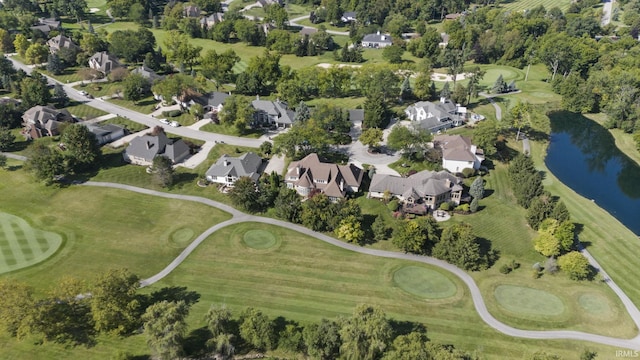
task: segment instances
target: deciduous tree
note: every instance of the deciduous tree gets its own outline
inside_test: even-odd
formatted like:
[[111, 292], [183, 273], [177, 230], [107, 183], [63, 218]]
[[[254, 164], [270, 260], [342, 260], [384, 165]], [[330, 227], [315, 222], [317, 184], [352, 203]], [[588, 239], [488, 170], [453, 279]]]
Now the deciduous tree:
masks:
[[108, 332], [120, 335], [125, 335], [130, 333], [140, 326], [141, 305], [137, 296], [136, 292], [140, 285], [138, 276], [130, 272], [126, 269], [112, 269], [101, 275], [97, 278], [91, 292], [91, 310], [96, 330], [102, 332]]
[[240, 328], [240, 334], [243, 339], [254, 348], [259, 351], [271, 350], [275, 344], [275, 335], [273, 323], [268, 317], [259, 310], [249, 307], [244, 310], [240, 317], [241, 321]]
[[256, 186], [253, 180], [249, 177], [241, 177], [234, 183], [234, 187], [228, 193], [231, 200], [234, 205], [239, 207], [245, 211], [252, 212], [257, 210], [257, 206], [258, 194], [256, 190]]
[[558, 264], [561, 270], [567, 273], [571, 279], [576, 280], [583, 280], [588, 278], [591, 272], [589, 262], [587, 258], [583, 256], [580, 252], [576, 251], [572, 251], [558, 258]]
[[38, 43], [34, 43], [29, 46], [25, 53], [25, 59], [28, 64], [41, 64], [46, 62], [48, 57], [49, 52], [48, 48], [44, 45]]
[[420, 219], [409, 220], [400, 222], [393, 232], [392, 241], [395, 246], [406, 252], [410, 252], [420, 254], [429, 254], [434, 243], [438, 242], [438, 237], [436, 232], [437, 226], [432, 220], [431, 218], [422, 218]]
[[92, 166], [95, 166], [101, 155], [100, 147], [94, 134], [83, 124], [72, 124], [65, 128], [60, 141], [65, 144], [66, 149], [65, 153], [67, 160], [69, 169], [76, 171], [82, 170]]
[[319, 324], [313, 323], [305, 327], [303, 331], [303, 338], [309, 355], [320, 360], [329, 360], [337, 358], [341, 342], [339, 333], [340, 327], [333, 321], [325, 319], [322, 319]]
[[301, 221], [302, 205], [300, 197], [295, 190], [282, 186], [274, 202], [274, 206], [277, 217], [294, 223], [298, 223]]
[[26, 168], [32, 172], [38, 180], [44, 181], [48, 185], [52, 183], [57, 177], [65, 174], [66, 172], [63, 155], [58, 151], [50, 148], [41, 142], [36, 142], [30, 149], [28, 159], [25, 164]]
[[[16, 138], [10, 130], [9, 128], [1, 127], [0, 128], [0, 151], [7, 151], [11, 149], [14, 145]], [[5, 163], [6, 161], [6, 156], [5, 158]]]
[[149, 306], [142, 317], [144, 324], [144, 332], [147, 337], [147, 342], [152, 351], [159, 359], [166, 360], [178, 359], [183, 353], [183, 343], [188, 327], [186, 320], [189, 311], [189, 307], [183, 300], [175, 302], [162, 301]]
[[380, 143], [383, 139], [383, 132], [380, 128], [371, 127], [363, 131], [359, 138], [359, 140], [362, 144], [368, 146], [370, 150], [378, 147]]
[[339, 226], [335, 230], [336, 235], [340, 238], [345, 240], [351, 243], [361, 243], [364, 239], [364, 232], [361, 227], [361, 222], [357, 220], [355, 216], [351, 215], [344, 218], [340, 221]]
[[391, 339], [392, 329], [383, 311], [377, 307], [368, 305], [359, 305], [354, 311], [353, 315], [345, 320], [339, 332], [342, 342], [340, 349], [340, 353], [343, 358], [347, 360], [372, 360], [378, 358], [386, 349]]

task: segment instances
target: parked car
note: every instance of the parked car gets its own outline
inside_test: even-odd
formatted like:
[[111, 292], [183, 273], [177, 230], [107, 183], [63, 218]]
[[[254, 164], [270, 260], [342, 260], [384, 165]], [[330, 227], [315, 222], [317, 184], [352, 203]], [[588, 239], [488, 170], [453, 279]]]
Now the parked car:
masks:
[[168, 125], [171, 123], [166, 119], [159, 119], [159, 121], [163, 124]]
[[81, 90], [80, 89], [79, 94], [83, 96], [87, 96], [88, 94], [86, 91], [82, 90]]
[[180, 123], [179, 123], [176, 121], [172, 121], [170, 124], [170, 126], [175, 127], [177, 127], [181, 126]]

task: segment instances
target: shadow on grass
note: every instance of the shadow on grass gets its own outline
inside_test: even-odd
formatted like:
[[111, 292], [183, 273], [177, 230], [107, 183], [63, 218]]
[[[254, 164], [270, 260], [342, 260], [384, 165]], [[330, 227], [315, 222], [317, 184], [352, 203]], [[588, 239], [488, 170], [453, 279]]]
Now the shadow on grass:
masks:
[[172, 302], [183, 301], [189, 306], [194, 304], [198, 302], [200, 298], [200, 294], [195, 291], [189, 291], [187, 287], [175, 286], [165, 287], [150, 294], [148, 300], [148, 304], [153, 304], [162, 301], [167, 301]]
[[393, 338], [397, 337], [401, 335], [405, 335], [409, 334], [413, 332], [425, 333], [426, 335], [427, 330], [424, 324], [408, 321], [404, 321], [400, 320], [390, 319], [389, 323], [393, 331]]
[[209, 350], [207, 346], [207, 341], [212, 338], [212, 334], [206, 326], [196, 329], [192, 330], [185, 338], [183, 344], [183, 348], [186, 355], [190, 358], [203, 358], [208, 354]]

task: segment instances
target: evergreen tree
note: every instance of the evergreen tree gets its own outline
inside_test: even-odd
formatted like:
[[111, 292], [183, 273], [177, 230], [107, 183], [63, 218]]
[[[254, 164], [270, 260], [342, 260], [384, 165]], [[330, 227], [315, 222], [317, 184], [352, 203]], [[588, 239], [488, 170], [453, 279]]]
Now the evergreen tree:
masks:
[[60, 75], [64, 70], [64, 66], [60, 58], [57, 54], [50, 54], [48, 55], [47, 66], [47, 70], [53, 74], [56, 75]]
[[66, 92], [61, 84], [57, 83], [56, 83], [54, 87], [54, 90], [53, 97], [58, 105], [62, 107], [66, 107], [67, 106], [69, 102], [69, 98]]
[[500, 94], [506, 92], [507, 86], [507, 85], [503, 78], [502, 74], [501, 73], [495, 82], [492, 88], [492, 93], [496, 94]]
[[440, 97], [442, 98], [449, 99], [451, 96], [451, 92], [449, 84], [449, 82], [446, 82], [442, 89], [440, 93]]
[[410, 79], [407, 75], [404, 80], [401, 86], [401, 91], [400, 96], [402, 100], [412, 99], [413, 95], [412, 90], [410, 84]]
[[373, 239], [377, 242], [385, 240], [388, 238], [389, 228], [387, 227], [383, 217], [379, 215], [378, 215], [374, 221], [371, 227], [371, 228], [373, 235]]
[[300, 102], [297, 108], [296, 107], [296, 112], [295, 116], [294, 121], [304, 121], [309, 120], [311, 116], [309, 108], [304, 101], [300, 101]]
[[470, 195], [475, 198], [481, 199], [483, 198], [484, 190], [484, 181], [482, 177], [478, 176], [473, 182], [470, 187], [469, 192]]

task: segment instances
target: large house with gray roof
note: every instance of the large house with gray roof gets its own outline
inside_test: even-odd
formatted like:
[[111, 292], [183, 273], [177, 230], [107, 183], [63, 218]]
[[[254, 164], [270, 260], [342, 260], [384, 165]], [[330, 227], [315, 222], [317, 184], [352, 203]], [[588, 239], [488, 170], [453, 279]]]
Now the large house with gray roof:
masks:
[[144, 65], [138, 67], [131, 71], [131, 74], [137, 74], [148, 80], [152, 83], [156, 81], [164, 79], [165, 77], [161, 75], [158, 75], [155, 71], [148, 67]]
[[484, 154], [482, 149], [478, 149], [476, 145], [472, 144], [470, 138], [457, 135], [436, 135], [433, 140], [434, 146], [442, 149], [442, 167], [452, 173], [460, 173], [466, 168], [470, 168], [476, 170], [480, 168], [481, 163], [484, 159]]
[[109, 54], [105, 51], [101, 51], [103, 52], [98, 52], [89, 58], [88, 63], [90, 68], [98, 71], [104, 74], [104, 75], [108, 75], [111, 71], [117, 68], [122, 66], [116, 57]]
[[55, 136], [60, 134], [59, 129], [62, 123], [66, 123], [73, 122], [74, 120], [71, 114], [65, 109], [56, 109], [46, 106], [37, 105], [27, 110], [22, 117], [23, 123], [22, 121], [23, 128], [22, 133], [27, 140], [35, 139], [47, 136]]
[[397, 198], [405, 204], [413, 205], [418, 204], [424, 205], [426, 209], [437, 209], [443, 202], [452, 202], [459, 206], [462, 199], [463, 188], [462, 185], [462, 179], [451, 174], [446, 171], [433, 171], [425, 170], [404, 178], [398, 176], [383, 174], [375, 174], [372, 179], [369, 189], [369, 197], [382, 199], [388, 194]]
[[124, 160], [132, 164], [149, 166], [153, 163], [153, 159], [157, 156], [164, 156], [170, 159], [174, 164], [182, 161], [190, 154], [190, 150], [187, 144], [181, 139], [171, 139], [167, 137], [164, 131], [161, 127], [156, 127], [152, 133], [140, 136], [133, 139], [123, 153]]
[[274, 101], [256, 99], [252, 101], [252, 105], [255, 110], [253, 126], [269, 126], [274, 125], [278, 127], [285, 128], [292, 126], [295, 118], [295, 112], [288, 109], [288, 105], [284, 102], [278, 100]]
[[350, 193], [358, 192], [361, 185], [364, 174], [364, 170], [353, 164], [341, 165], [321, 162], [317, 154], [313, 153], [300, 160], [290, 164], [284, 180], [288, 188], [296, 190], [301, 195], [306, 197], [316, 191], [323, 193], [333, 202], [346, 197]]
[[408, 119], [417, 124], [417, 127], [428, 130], [433, 133], [437, 133], [444, 130], [455, 127], [460, 126], [464, 124], [464, 118], [458, 115], [458, 106], [449, 100], [441, 97], [440, 102], [432, 102], [424, 101], [418, 102], [406, 108], [405, 113]]
[[393, 44], [392, 37], [388, 34], [382, 34], [378, 31], [377, 33], [373, 34], [368, 34], [364, 36], [361, 43], [363, 48], [383, 48], [389, 46]]
[[95, 135], [98, 145], [103, 145], [110, 142], [117, 140], [125, 136], [125, 131], [124, 127], [114, 124], [106, 124], [102, 125], [94, 124], [86, 124], [86, 126], [91, 133]]
[[253, 152], [249, 152], [238, 157], [232, 157], [226, 154], [222, 155], [215, 164], [210, 167], [205, 174], [206, 178], [209, 182], [223, 184], [226, 186], [232, 187], [237, 180], [242, 177], [249, 177], [255, 182], [257, 182], [263, 169], [263, 159]]
[[76, 44], [69, 38], [63, 35], [57, 35], [47, 41], [47, 45], [51, 54], [56, 54], [59, 50], [64, 48], [69, 49], [76, 51], [80, 51], [80, 47]]

